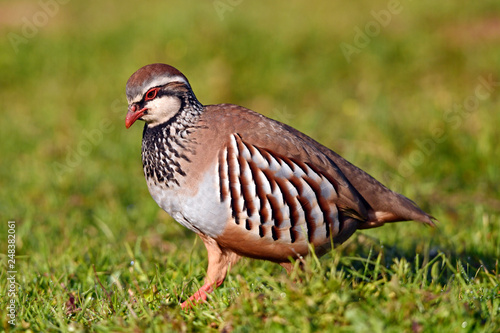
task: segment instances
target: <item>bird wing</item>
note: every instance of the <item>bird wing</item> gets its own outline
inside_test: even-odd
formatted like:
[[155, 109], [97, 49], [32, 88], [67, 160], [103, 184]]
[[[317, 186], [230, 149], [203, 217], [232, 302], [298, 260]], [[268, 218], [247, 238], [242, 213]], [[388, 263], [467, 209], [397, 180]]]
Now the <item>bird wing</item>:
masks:
[[229, 134], [237, 134], [245, 144], [252, 145], [274, 156], [305, 164], [320, 173], [334, 185], [337, 192], [336, 206], [346, 214], [365, 222], [360, 225], [360, 228], [369, 228], [378, 226], [388, 222], [411, 220], [423, 222], [430, 225], [434, 225], [432, 216], [422, 211], [414, 202], [400, 194], [390, 190], [365, 172], [353, 165], [331, 150], [325, 147], [306, 135], [289, 126], [242, 107], [229, 104], [206, 107], [207, 115], [218, 123], [230, 124], [226, 128]]
[[[241, 135], [233, 132], [226, 147], [220, 151], [218, 162], [218, 179], [220, 179], [220, 202], [228, 202], [231, 213], [231, 218], [224, 233], [218, 241], [222, 242], [226, 241], [231, 249], [235, 250], [244, 244], [244, 248], [237, 252], [243, 255], [267, 259], [286, 260], [288, 256], [305, 255], [308, 251], [308, 244], [320, 246], [330, 242], [330, 237], [335, 238], [343, 227], [342, 222], [347, 218], [365, 219], [358, 211], [365, 211], [360, 202], [352, 202], [339, 194], [342, 186], [332, 175], [323, 172], [313, 164], [279, 154], [274, 151], [244, 141]], [[353, 209], [357, 204], [361, 207]]]

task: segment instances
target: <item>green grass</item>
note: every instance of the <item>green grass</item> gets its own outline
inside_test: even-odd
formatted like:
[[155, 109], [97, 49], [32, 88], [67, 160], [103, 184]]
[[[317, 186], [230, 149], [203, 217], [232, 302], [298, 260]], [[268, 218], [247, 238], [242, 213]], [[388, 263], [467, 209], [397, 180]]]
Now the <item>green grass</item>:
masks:
[[[354, 44], [356, 26], [362, 29], [373, 19], [371, 11], [387, 10], [388, 1], [375, 1], [268, 4], [264, 2], [196, 2], [155, 0], [146, 2], [120, 1], [68, 1], [15, 52], [7, 33], [23, 34], [23, 16], [30, 20], [42, 10], [38, 1], [0, 1], [0, 101], [2, 108], [0, 126], [0, 258], [0, 300], [1, 328], [7, 331], [138, 332], [186, 331], [389, 332], [492, 332], [500, 330], [500, 130], [500, 85], [494, 85], [478, 99], [474, 97], [483, 77], [500, 81], [500, 22], [498, 1], [468, 2], [402, 1], [402, 10], [347, 62], [340, 49], [341, 43]], [[142, 173], [140, 158], [141, 125], [125, 130], [125, 82], [136, 69], [151, 62], [165, 62], [176, 66], [188, 76], [197, 96], [205, 104], [228, 102], [243, 105], [293, 126], [317, 139], [395, 190], [409, 196], [439, 219], [438, 229], [426, 228], [416, 223], [402, 223], [356, 233], [345, 245], [320, 258], [306, 258], [305, 269], [288, 276], [279, 265], [246, 259], [234, 266], [225, 284], [212, 295], [209, 302], [185, 313], [178, 305], [202, 284], [207, 261], [203, 244], [156, 206], [148, 193]], [[8, 324], [7, 223], [16, 220], [16, 326]], [[220, 17], [213, 3], [235, 4]]]

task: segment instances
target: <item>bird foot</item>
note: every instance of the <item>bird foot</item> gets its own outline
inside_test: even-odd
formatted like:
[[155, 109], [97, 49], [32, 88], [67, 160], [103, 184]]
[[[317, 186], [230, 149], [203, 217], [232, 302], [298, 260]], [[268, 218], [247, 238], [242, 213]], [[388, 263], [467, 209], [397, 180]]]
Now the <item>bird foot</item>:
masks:
[[194, 293], [190, 298], [182, 303], [181, 306], [182, 309], [187, 310], [191, 309], [193, 306], [206, 301], [208, 293], [209, 293], [213, 292], [214, 288], [213, 289], [213, 284], [210, 284], [206, 283], [206, 284], [199, 288], [199, 290]]

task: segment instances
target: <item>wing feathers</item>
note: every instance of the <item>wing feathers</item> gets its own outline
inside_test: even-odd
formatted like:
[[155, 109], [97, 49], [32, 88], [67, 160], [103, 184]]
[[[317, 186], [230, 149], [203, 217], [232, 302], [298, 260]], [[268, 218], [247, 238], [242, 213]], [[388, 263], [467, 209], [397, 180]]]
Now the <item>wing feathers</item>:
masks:
[[219, 155], [219, 162], [220, 192], [222, 201], [227, 201], [232, 212], [233, 223], [239, 227], [240, 232], [250, 232], [262, 242], [282, 244], [292, 244], [298, 242], [309, 242], [320, 246], [329, 240], [330, 235], [338, 233], [339, 223], [337, 205], [339, 198], [336, 188], [339, 182], [333, 182], [317, 168], [296, 160], [282, 156], [269, 149], [264, 149], [246, 142], [237, 134], [232, 134], [227, 146]]

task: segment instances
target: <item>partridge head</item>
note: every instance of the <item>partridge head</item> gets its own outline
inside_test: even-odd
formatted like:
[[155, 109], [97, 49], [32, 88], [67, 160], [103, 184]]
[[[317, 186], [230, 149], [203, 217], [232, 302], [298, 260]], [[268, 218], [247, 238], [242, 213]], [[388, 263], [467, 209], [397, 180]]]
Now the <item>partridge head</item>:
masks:
[[141, 68], [131, 76], [126, 85], [126, 92], [129, 105], [125, 123], [128, 129], [139, 119], [145, 122], [142, 144], [142, 162], [148, 188], [156, 203], [181, 224], [199, 235], [208, 250], [208, 267], [205, 283], [196, 293], [183, 303], [181, 307], [187, 307], [199, 300], [205, 300], [210, 292], [224, 281], [229, 266], [235, 264], [241, 256], [274, 261], [290, 271], [292, 267], [290, 260], [307, 255], [312, 247], [318, 254], [324, 253], [332, 244], [341, 244], [357, 230], [378, 227], [390, 222], [414, 220], [434, 226], [432, 217], [407, 198], [390, 190], [363, 171], [350, 163], [334, 152], [293, 128], [240, 106], [228, 104], [203, 106], [196, 98], [186, 77], [174, 67], [164, 64], [151, 64]]

